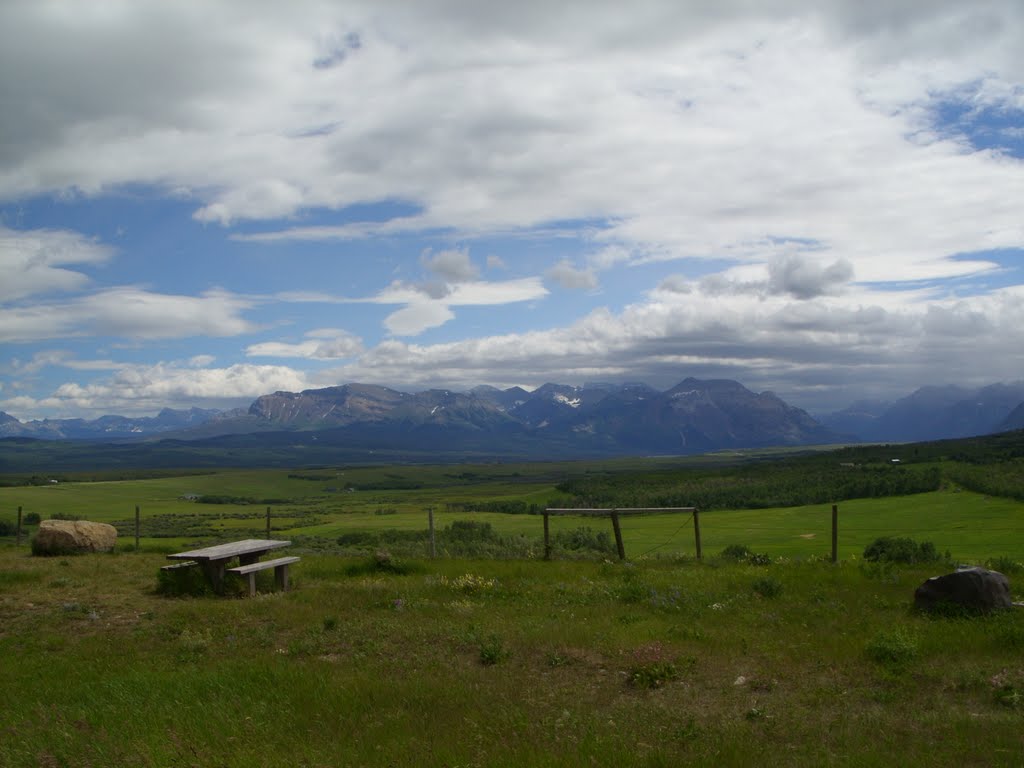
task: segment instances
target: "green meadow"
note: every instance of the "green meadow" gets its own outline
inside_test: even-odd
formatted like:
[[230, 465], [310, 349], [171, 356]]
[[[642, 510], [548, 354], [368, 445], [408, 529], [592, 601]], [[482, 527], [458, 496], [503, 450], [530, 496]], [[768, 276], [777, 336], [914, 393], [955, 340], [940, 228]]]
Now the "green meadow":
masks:
[[[704, 458], [685, 464], [667, 460], [547, 464], [239, 470], [18, 478], [0, 489], [0, 522], [10, 534], [20, 506], [25, 518], [69, 517], [114, 523], [121, 534], [114, 554], [33, 558], [28, 524], [20, 546], [12, 534], [0, 538], [0, 766], [450, 766], [892, 766], [1019, 766], [1024, 752], [1024, 610], [980, 617], [920, 615], [911, 608], [914, 589], [925, 579], [961, 563], [998, 564], [1019, 601], [1024, 570], [1024, 504], [1014, 455], [1001, 464], [950, 462], [924, 449], [920, 466], [907, 469], [859, 454], [840, 471], [831, 457], [748, 464]], [[293, 540], [292, 590], [274, 593], [270, 572], [262, 572], [258, 597], [167, 596], [159, 576], [167, 554], [185, 547], [265, 535], [268, 507], [272, 537]], [[617, 559], [607, 518], [552, 516], [553, 559], [543, 560], [543, 508], [592, 505], [593, 500], [684, 500], [691, 494], [706, 500], [699, 517], [704, 559], [696, 560], [691, 512], [622, 517], [626, 562]], [[923, 565], [863, 561], [864, 547], [883, 535], [932, 542], [943, 559]], [[832, 504], [838, 505], [838, 564], [830, 563]], [[736, 561], [721, 555], [728, 546], [745, 546], [759, 557]], [[434, 516], [438, 556], [429, 558], [428, 509]], [[135, 549], [135, 507], [139, 507], [140, 547]], [[748, 498], [747, 508], [721, 501]]]
[[913, 589], [933, 571], [926, 567], [882, 567], [850, 561], [756, 565], [718, 561], [639, 562], [470, 560], [408, 561], [377, 570], [374, 559], [307, 554], [293, 569], [293, 590], [248, 598], [166, 598], [154, 592], [163, 556], [155, 551], [42, 559], [8, 543], [0, 546], [0, 765], [11, 768], [46, 766], [750, 766], [859, 766], [924, 765], [1018, 766], [1024, 750], [1024, 610], [983, 618], [927, 618], [910, 610]]
[[[33, 486], [0, 487], [0, 519], [13, 524], [18, 506], [45, 519], [57, 515], [119, 524], [122, 548], [134, 544], [135, 506], [140, 508], [142, 548], [167, 550], [188, 542], [266, 534], [266, 509], [270, 506], [273, 537], [294, 539], [314, 551], [335, 551], [339, 535], [365, 532], [400, 531], [425, 533], [428, 527], [428, 510], [433, 510], [436, 530], [466, 520], [489, 524], [500, 536], [519, 536], [536, 542], [527, 552], [542, 552], [542, 516], [481, 511], [506, 503], [528, 511], [567, 503], [557, 486], [578, 465], [543, 465], [404, 467], [302, 470], [230, 470], [188, 475], [114, 481], [66, 481]], [[1024, 561], [1024, 502], [973, 492], [947, 482], [941, 490], [902, 496], [839, 500], [839, 557], [857, 557], [871, 541], [881, 536], [905, 536], [932, 541], [938, 550], [966, 562], [1002, 556]], [[831, 503], [755, 509], [715, 509], [699, 512], [702, 551], [713, 554], [735, 543], [775, 557], [807, 558], [831, 554]], [[688, 512], [622, 517], [622, 531], [628, 559], [695, 555], [694, 525]], [[582, 527], [612, 535], [608, 520], [570, 516], [551, 517], [551, 532], [569, 532]], [[415, 557], [428, 554], [425, 537], [417, 543], [396, 542], [392, 545]], [[215, 498], [222, 504], [189, 500]]]

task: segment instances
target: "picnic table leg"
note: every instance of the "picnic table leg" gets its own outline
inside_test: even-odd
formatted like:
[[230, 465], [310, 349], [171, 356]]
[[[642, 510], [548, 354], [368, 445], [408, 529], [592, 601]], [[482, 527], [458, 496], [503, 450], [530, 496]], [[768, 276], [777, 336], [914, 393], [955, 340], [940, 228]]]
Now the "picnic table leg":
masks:
[[255, 597], [256, 593], [256, 575], [255, 571], [250, 573], [246, 574], [248, 583], [248, 591], [250, 597]]
[[225, 564], [222, 562], [216, 562], [208, 561], [203, 564], [203, 569], [207, 579], [215, 593], [219, 595], [224, 593], [225, 571]]
[[289, 584], [288, 570], [289, 566], [287, 564], [275, 567], [275, 578], [276, 588], [281, 591], [287, 591]]

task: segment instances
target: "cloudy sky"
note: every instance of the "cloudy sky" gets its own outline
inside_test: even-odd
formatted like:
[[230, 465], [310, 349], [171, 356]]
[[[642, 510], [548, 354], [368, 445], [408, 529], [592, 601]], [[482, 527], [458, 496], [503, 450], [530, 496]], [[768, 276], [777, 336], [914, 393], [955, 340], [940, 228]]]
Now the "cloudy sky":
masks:
[[818, 413], [864, 398], [895, 398], [926, 384], [976, 385], [1024, 379], [1024, 5], [1017, 0], [762, 0], [539, 1], [200, 2], [5, 0], [0, 10], [0, 409], [20, 418], [152, 414], [162, 407], [230, 407], [268, 392], [369, 381], [406, 389], [637, 380], [668, 388], [687, 376], [731, 378]]

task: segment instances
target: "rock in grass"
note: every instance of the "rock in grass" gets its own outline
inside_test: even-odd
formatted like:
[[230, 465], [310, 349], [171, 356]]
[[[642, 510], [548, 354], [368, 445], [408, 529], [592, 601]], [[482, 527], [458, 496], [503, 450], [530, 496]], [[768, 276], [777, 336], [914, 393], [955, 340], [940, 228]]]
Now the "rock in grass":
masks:
[[1007, 579], [1002, 573], [978, 567], [971, 567], [947, 574], [930, 578], [915, 590], [915, 608], [930, 612], [947, 612], [986, 613], [1011, 608], [1013, 604]]
[[40, 523], [39, 529], [32, 543], [33, 555], [61, 555], [94, 552], [113, 552], [117, 537], [117, 530], [108, 524], [85, 521], [46, 520]]

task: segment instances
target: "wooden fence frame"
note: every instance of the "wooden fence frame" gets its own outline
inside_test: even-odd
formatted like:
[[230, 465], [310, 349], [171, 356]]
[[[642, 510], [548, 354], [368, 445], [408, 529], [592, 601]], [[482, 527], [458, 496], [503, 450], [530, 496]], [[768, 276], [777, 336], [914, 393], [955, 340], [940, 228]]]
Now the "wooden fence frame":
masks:
[[626, 559], [620, 524], [620, 516], [668, 513], [692, 513], [694, 522], [694, 530], [697, 560], [702, 559], [699, 523], [699, 510], [695, 507], [644, 507], [642, 508], [547, 508], [543, 511], [544, 541], [544, 560], [551, 560], [551, 553], [549, 519], [551, 515], [565, 515], [599, 517], [610, 517], [615, 538], [617, 553], [620, 560]]

